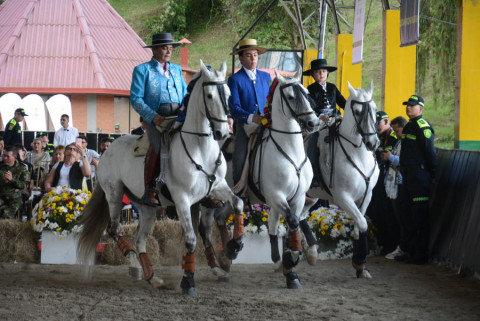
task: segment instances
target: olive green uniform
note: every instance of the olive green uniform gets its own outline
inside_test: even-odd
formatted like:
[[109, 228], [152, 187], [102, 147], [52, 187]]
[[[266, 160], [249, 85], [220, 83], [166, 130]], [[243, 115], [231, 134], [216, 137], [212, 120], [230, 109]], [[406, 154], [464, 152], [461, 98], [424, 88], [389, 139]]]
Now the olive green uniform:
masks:
[[[22, 197], [22, 192], [28, 185], [30, 178], [30, 174], [24, 164], [20, 163], [16, 160], [12, 168], [4, 164], [0, 164], [0, 181], [2, 186], [0, 189], [0, 206], [2, 209], [0, 212], [0, 218], [14, 218], [17, 210], [21, 208], [23, 204]], [[12, 180], [5, 184], [4, 176], [7, 171], [12, 172]]]

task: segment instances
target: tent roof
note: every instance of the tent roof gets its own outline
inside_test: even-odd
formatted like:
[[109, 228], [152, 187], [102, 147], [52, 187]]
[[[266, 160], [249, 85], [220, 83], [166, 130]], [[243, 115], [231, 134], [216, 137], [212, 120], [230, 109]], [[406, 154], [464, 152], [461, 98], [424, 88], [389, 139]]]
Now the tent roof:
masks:
[[124, 95], [128, 97], [133, 67], [151, 59], [151, 50], [142, 48], [145, 44], [133, 30], [105, 0], [8, 0], [0, 6], [0, 92], [35, 93], [86, 93]]

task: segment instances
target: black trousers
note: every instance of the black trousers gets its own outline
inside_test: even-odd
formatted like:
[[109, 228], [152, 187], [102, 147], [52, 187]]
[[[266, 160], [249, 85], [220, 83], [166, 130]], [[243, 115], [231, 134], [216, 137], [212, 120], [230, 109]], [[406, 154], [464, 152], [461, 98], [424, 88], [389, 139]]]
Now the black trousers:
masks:
[[403, 211], [401, 214], [405, 234], [403, 242], [404, 242], [405, 251], [415, 260], [424, 261], [428, 260], [430, 226], [429, 207], [429, 202], [431, 179], [430, 173], [423, 169], [408, 169], [402, 168], [403, 181], [401, 195], [404, 206]]

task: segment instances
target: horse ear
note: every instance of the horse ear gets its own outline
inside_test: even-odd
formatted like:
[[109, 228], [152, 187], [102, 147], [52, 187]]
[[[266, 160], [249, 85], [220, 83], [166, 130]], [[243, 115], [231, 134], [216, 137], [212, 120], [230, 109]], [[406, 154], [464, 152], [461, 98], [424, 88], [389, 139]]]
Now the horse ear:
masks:
[[202, 60], [200, 58], [200, 63], [201, 71], [205, 74], [209, 73], [208, 72], [208, 69], [207, 68], [204, 64]]
[[349, 81], [347, 81], [348, 85], [348, 88], [351, 96], [355, 96], [355, 97], [357, 96], [357, 92], [351, 85]]
[[220, 73], [222, 73], [224, 77], [226, 76], [227, 66], [226, 61], [224, 60], [220, 68]]
[[366, 92], [366, 93], [371, 97], [373, 93], [373, 87], [374, 89], [373, 82], [373, 78], [370, 83], [369, 87], [367, 87]]
[[279, 73], [275, 70], [275, 74], [276, 78], [282, 81], [284, 81], [284, 77]]

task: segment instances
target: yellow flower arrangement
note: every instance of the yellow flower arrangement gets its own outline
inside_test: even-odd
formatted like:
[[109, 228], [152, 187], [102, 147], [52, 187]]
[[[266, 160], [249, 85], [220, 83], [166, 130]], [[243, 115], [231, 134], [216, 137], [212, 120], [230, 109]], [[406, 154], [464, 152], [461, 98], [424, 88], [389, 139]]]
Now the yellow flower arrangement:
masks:
[[[254, 204], [251, 206], [251, 210], [243, 213], [244, 223], [246, 233], [260, 233], [268, 231], [268, 227], [269, 207], [265, 204]], [[286, 229], [284, 225], [284, 220], [285, 219], [281, 218], [278, 231], [278, 235], [282, 236], [286, 234]], [[234, 214], [231, 214], [228, 218], [226, 222], [226, 226], [233, 226], [234, 220]]]
[[45, 194], [40, 202], [34, 207], [32, 215], [31, 224], [34, 230], [38, 232], [45, 230], [50, 230], [64, 236], [72, 232], [77, 233], [81, 231], [81, 227], [77, 223], [83, 212], [84, 208], [91, 196], [91, 192], [87, 190], [74, 190], [63, 186], [65, 187], [57, 187]]

